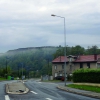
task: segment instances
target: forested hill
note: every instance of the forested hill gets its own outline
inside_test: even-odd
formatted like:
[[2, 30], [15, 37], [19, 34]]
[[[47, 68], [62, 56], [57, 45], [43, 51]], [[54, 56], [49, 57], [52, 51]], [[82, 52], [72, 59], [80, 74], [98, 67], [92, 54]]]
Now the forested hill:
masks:
[[23, 63], [23, 68], [25, 71], [29, 71], [33, 73], [36, 73], [34, 72], [38, 71], [38, 75], [37, 76], [42, 74], [43, 75], [47, 74], [51, 74], [51, 62], [53, 59], [53, 55], [56, 51], [58, 48], [59, 47], [46, 46], [42, 47], [37, 47], [21, 48], [13, 50], [10, 50], [6, 52], [6, 53], [1, 56], [0, 57], [0, 67], [2, 68], [6, 68], [6, 67], [6, 63], [8, 68], [11, 68], [12, 71], [16, 73], [17, 73], [19, 69], [21, 72], [22, 66]]
[[[47, 74], [51, 75], [52, 66], [51, 61], [55, 58], [59, 56], [63, 56], [64, 54], [64, 52], [65, 48], [60, 46], [58, 47], [47, 46], [45, 47], [33, 47], [25, 48], [21, 48], [14, 50], [9, 50], [7, 53], [3, 54], [0, 55], [0, 76], [3, 76], [3, 78], [6, 74], [7, 73], [7, 75], [12, 75], [10, 74], [17, 76], [18, 76], [18, 73], [20, 77], [22, 73], [22, 67], [23, 69], [23, 74], [25, 75], [30, 74], [30, 76], [35, 77], [37, 77], [43, 75], [47, 75]], [[88, 47], [86, 50], [85, 48], [80, 46], [81, 45], [78, 45], [74, 47], [66, 47], [66, 55], [87, 55], [96, 54], [100, 54], [100, 48], [96, 46]], [[7, 72], [6, 70], [6, 65], [7, 67]]]

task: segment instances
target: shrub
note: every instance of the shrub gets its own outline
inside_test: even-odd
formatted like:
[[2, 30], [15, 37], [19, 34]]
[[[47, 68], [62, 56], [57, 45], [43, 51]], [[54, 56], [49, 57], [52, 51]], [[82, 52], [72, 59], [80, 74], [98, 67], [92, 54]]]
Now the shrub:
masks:
[[85, 82], [96, 83], [100, 83], [100, 69], [80, 69], [75, 71], [74, 70], [73, 77], [73, 81], [76, 82]]
[[72, 75], [68, 75], [67, 77], [67, 81], [72, 81], [72, 77], [74, 77]]

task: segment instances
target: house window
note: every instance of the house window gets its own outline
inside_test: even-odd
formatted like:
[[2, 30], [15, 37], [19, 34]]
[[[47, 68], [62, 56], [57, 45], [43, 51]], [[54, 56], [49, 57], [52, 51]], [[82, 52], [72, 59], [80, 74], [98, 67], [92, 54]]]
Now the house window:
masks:
[[55, 64], [55, 69], [56, 71], [57, 67]]
[[100, 63], [97, 63], [97, 68], [100, 68]]
[[87, 66], [87, 68], [90, 68], [90, 63], [88, 61]]
[[64, 65], [62, 65], [62, 69], [64, 69]]
[[57, 73], [55, 73], [55, 77], [57, 77]]
[[59, 75], [62, 76], [62, 74]]
[[80, 68], [83, 68], [83, 63], [80, 63]]

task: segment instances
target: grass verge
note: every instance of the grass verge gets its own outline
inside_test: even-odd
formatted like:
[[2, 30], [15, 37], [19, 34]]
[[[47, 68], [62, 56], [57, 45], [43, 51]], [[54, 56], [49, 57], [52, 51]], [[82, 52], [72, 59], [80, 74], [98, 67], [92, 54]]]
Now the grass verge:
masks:
[[72, 84], [68, 84], [70, 85], [66, 85], [69, 87], [78, 89], [90, 91], [100, 93], [100, 87], [96, 86], [81, 85]]
[[0, 81], [8, 80], [6, 78], [0, 78]]

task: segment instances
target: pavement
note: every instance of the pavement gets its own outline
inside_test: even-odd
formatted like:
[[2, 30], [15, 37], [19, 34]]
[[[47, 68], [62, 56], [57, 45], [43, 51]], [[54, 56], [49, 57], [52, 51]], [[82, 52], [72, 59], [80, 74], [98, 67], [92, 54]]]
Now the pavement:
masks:
[[25, 85], [23, 81], [17, 81], [19, 82], [7, 83], [6, 86], [6, 93], [13, 94], [24, 94], [28, 92], [29, 90]]
[[[100, 93], [99, 93], [88, 91], [76, 89], [65, 86], [63, 86], [59, 85], [58, 87], [57, 85], [57, 88], [65, 91], [68, 92], [81, 95], [94, 98], [100, 99]], [[100, 86], [100, 84], [97, 84], [85, 83], [87, 85], [96, 86]], [[83, 83], [77, 83], [78, 84], [85, 84]], [[76, 84], [76, 83], [75, 83], [75, 84]]]

